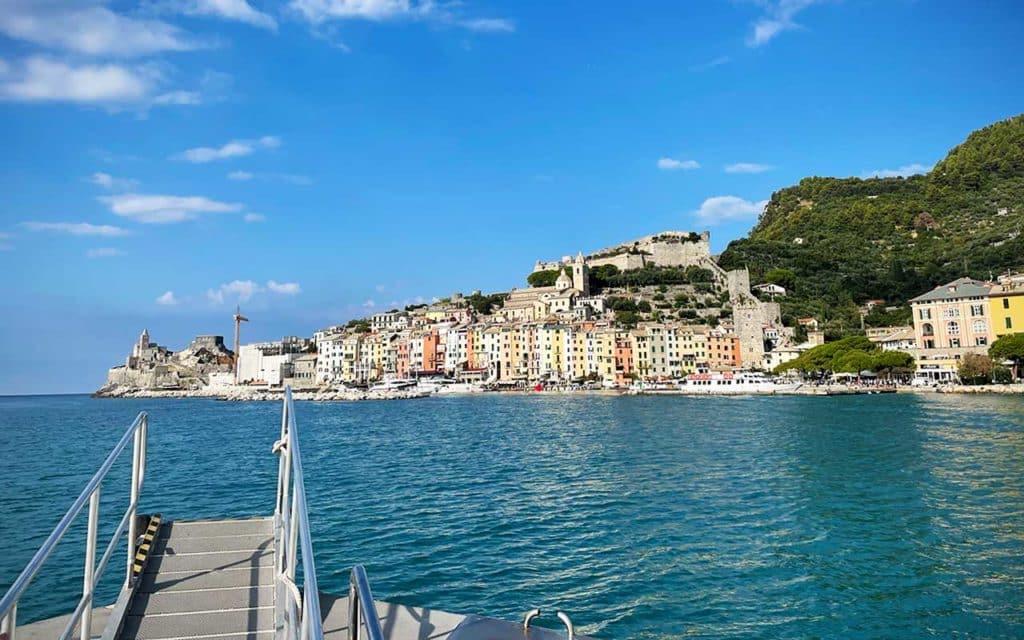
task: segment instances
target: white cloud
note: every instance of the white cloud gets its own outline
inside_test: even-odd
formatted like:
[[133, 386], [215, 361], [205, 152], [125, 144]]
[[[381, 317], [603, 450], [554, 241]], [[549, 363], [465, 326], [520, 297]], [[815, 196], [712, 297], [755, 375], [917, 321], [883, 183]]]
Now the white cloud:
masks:
[[72, 102], [105, 105], [128, 104], [141, 104], [148, 101], [162, 77], [152, 68], [111, 64], [90, 64], [75, 66], [41, 56], [32, 56], [21, 62], [16, 69], [0, 74], [0, 99], [29, 102]]
[[176, 196], [127, 193], [117, 195], [101, 197], [100, 201], [108, 205], [112, 213], [146, 224], [176, 223], [194, 219], [203, 214], [212, 213], [226, 213], [237, 212], [244, 208], [242, 204], [221, 202], [201, 196]]
[[45, 56], [35, 55], [0, 67], [0, 100], [31, 103], [50, 102], [75, 103], [100, 106], [113, 110], [130, 108], [145, 109], [153, 106], [194, 105], [203, 102], [199, 92], [181, 91], [160, 92], [167, 79], [157, 64], [71, 63]]
[[220, 147], [200, 147], [189, 149], [174, 157], [194, 163], [206, 163], [218, 160], [250, 155], [260, 148], [277, 148], [280, 144], [280, 138], [273, 136], [264, 136], [258, 139], [244, 139], [232, 140]]
[[372, 299], [368, 299], [367, 301], [363, 303], [362, 307], [369, 309], [373, 308], [376, 306], [376, 302]]
[[262, 288], [255, 282], [251, 280], [236, 280], [222, 285], [216, 289], [209, 289], [206, 294], [208, 299], [212, 302], [218, 304], [222, 304], [227, 300], [231, 302], [243, 303], [249, 301], [253, 296], [262, 291]]
[[717, 196], [706, 199], [698, 210], [693, 212], [696, 218], [706, 224], [714, 224], [729, 221], [755, 218], [763, 212], [768, 200], [753, 202], [734, 196]]
[[121, 15], [101, 6], [65, 6], [52, 2], [35, 2], [28, 0], [8, 0], [0, 4], [0, 32], [9, 37], [49, 48], [87, 55], [122, 57], [144, 56], [169, 51], [187, 51], [202, 48], [206, 45], [191, 38], [173, 25], [157, 20], [136, 19]]
[[794, 20], [798, 13], [811, 6], [822, 2], [822, 0], [767, 0], [761, 4], [766, 8], [765, 14], [753, 25], [753, 30], [747, 40], [748, 47], [758, 47], [766, 44], [780, 34], [786, 31], [801, 28]]
[[[404, 20], [411, 21], [431, 21], [483, 33], [509, 33], [517, 30], [514, 21], [504, 18], [466, 18], [453, 11], [461, 4], [457, 2], [446, 3], [433, 0], [291, 0], [288, 5], [291, 10], [301, 15], [309, 22], [318, 27], [331, 20], [365, 20], [379, 22]], [[332, 32], [325, 34], [319, 28], [312, 32], [348, 53], [349, 48], [337, 39], [336, 33]]]
[[119, 227], [108, 225], [97, 225], [89, 223], [51, 222], [32, 222], [21, 223], [23, 227], [31, 231], [49, 231], [74, 235], [115, 237], [128, 235], [129, 231]]
[[688, 170], [697, 169], [701, 166], [696, 160], [680, 160], [667, 157], [662, 157], [657, 162], [657, 167], [662, 170]]
[[239, 170], [227, 173], [227, 178], [231, 180], [240, 181], [259, 180], [286, 183], [299, 186], [309, 186], [313, 181], [310, 177], [299, 174], [277, 173], [260, 173], [258, 174], [246, 171]]
[[250, 212], [243, 215], [243, 220], [247, 223], [255, 223], [262, 222], [266, 220], [266, 216], [256, 213]]
[[117, 178], [107, 173], [101, 172], [96, 172], [87, 180], [90, 182], [105, 189], [115, 191], [119, 191], [131, 189], [138, 184], [137, 180], [122, 178]]
[[310, 22], [317, 23], [332, 19], [361, 19], [377, 21], [424, 18], [436, 12], [438, 6], [431, 0], [291, 0], [289, 7], [299, 12]]
[[724, 168], [726, 173], [742, 173], [753, 174], [765, 172], [773, 168], [770, 165], [740, 162], [728, 165]]
[[236, 303], [244, 303], [249, 301], [259, 294], [270, 293], [291, 296], [301, 294], [301, 288], [300, 283], [290, 282], [280, 283], [273, 280], [268, 280], [265, 287], [252, 280], [234, 280], [215, 289], [207, 289], [206, 298], [213, 304]]
[[511, 33], [516, 31], [516, 26], [514, 22], [510, 20], [501, 18], [478, 18], [476, 19], [467, 19], [458, 21], [458, 25], [471, 31], [496, 33], [499, 32]]
[[175, 306], [179, 302], [172, 291], [170, 289], [155, 299], [156, 303], [163, 306]]
[[302, 292], [299, 283], [279, 283], [273, 280], [269, 280], [267, 283], [267, 289], [273, 293], [284, 295], [296, 295]]
[[894, 169], [879, 169], [872, 171], [867, 171], [861, 174], [862, 179], [863, 178], [907, 177], [908, 176], [928, 173], [932, 168], [932, 166], [928, 166], [917, 163], [913, 163]]
[[276, 31], [278, 26], [276, 20], [269, 15], [257, 10], [250, 5], [247, 0], [187, 0], [180, 5], [181, 12], [191, 15], [201, 15], [242, 22], [254, 26]]
[[115, 257], [125, 255], [125, 252], [116, 248], [105, 247], [90, 249], [86, 252], [87, 257], [92, 258]]

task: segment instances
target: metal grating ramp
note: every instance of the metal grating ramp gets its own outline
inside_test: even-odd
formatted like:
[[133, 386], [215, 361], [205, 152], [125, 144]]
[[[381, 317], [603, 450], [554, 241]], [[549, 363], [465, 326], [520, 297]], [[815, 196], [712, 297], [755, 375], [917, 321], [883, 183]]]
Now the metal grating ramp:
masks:
[[119, 636], [121, 640], [164, 640], [194, 638], [215, 638], [229, 640], [266, 640], [274, 634], [274, 544], [273, 519], [266, 519], [171, 522], [162, 527]]

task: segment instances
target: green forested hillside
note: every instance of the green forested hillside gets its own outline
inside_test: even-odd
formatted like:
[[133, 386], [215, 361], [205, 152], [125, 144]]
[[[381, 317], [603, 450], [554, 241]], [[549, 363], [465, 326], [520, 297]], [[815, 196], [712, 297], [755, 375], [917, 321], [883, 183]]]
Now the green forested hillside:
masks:
[[[811, 177], [775, 193], [749, 237], [731, 243], [719, 260], [726, 269], [748, 266], [753, 283], [784, 278], [794, 289], [782, 306], [786, 316], [814, 315], [828, 322], [833, 333], [859, 326], [856, 305], [872, 298], [898, 305], [932, 287], [965, 274], [982, 279], [1009, 269], [1024, 269], [1024, 114], [975, 131], [926, 175], [903, 178], [860, 179]], [[900, 319], [877, 316], [868, 320], [878, 324]]]

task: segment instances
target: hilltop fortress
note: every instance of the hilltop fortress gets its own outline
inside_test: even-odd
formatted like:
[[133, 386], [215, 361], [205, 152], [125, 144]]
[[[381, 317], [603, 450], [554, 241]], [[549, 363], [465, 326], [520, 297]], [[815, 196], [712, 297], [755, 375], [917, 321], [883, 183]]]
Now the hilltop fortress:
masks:
[[[647, 266], [677, 267], [696, 266], [707, 268], [709, 264], [714, 264], [710, 253], [710, 234], [707, 230], [700, 233], [681, 231], [664, 231], [657, 234], [647, 236], [633, 241], [602, 249], [585, 257], [586, 264], [590, 268], [606, 265], [614, 265], [621, 271], [643, 268]], [[571, 266], [574, 260], [571, 256], [566, 256], [557, 261], [546, 262], [538, 260], [533, 271], [556, 270]]]

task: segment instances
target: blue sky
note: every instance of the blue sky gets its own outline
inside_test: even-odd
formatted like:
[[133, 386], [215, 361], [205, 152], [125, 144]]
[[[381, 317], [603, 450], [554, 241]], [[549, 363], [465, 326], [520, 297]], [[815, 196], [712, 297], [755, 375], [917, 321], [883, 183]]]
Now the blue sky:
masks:
[[719, 0], [616, 2], [349, 0], [148, 0], [142, 3], [0, 0], [0, 270], [0, 354], [0, 394], [94, 390], [144, 327], [175, 350], [199, 333], [231, 334], [231, 312], [239, 300], [251, 319], [245, 341], [299, 334], [399, 304], [475, 289], [490, 291], [520, 286], [535, 260], [590, 250], [664, 229], [711, 230], [715, 251], [748, 231], [769, 194], [808, 175], [860, 176], [925, 171], [973, 129], [1024, 111], [1024, 7], [1018, 2], [961, 2], [894, 0]]

